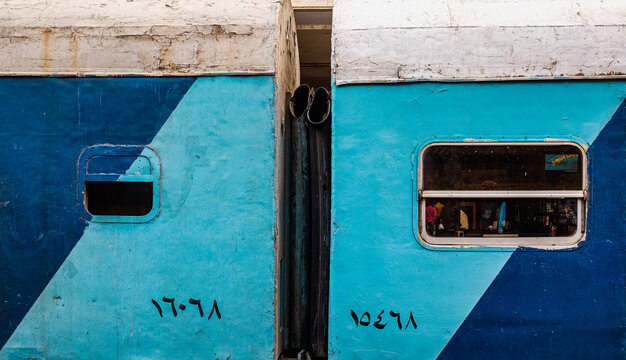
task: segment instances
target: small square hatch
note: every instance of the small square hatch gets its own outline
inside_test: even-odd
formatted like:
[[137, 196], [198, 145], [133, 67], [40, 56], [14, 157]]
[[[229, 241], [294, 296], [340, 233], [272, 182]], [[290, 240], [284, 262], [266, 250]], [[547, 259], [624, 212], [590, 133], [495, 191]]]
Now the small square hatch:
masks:
[[107, 145], [98, 145], [84, 149], [80, 156], [78, 164], [78, 201], [81, 214], [84, 218], [92, 222], [108, 222], [141, 223], [150, 221], [156, 217], [159, 211], [160, 201], [160, 162], [155, 149], [145, 146]]

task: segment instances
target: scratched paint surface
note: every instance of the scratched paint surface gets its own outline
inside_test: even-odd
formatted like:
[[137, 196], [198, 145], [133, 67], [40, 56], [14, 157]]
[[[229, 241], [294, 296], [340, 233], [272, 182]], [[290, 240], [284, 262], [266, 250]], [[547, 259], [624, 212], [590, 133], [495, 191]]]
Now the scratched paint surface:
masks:
[[[412, 157], [418, 148], [433, 140], [460, 141], [467, 138], [521, 141], [551, 138], [569, 139], [587, 145], [591, 145], [624, 99], [626, 88], [625, 82], [529, 82], [525, 83], [446, 84], [423, 83], [419, 84], [334, 87], [334, 94], [332, 234], [329, 335], [329, 354], [332, 359], [435, 359], [474, 307], [511, 256], [511, 251], [431, 251], [419, 245], [414, 234], [415, 207], [413, 194], [416, 164]], [[351, 311], [367, 325], [366, 311], [370, 316], [369, 326], [354, 321]], [[506, 322], [496, 313], [492, 313], [492, 320]], [[535, 320], [543, 321], [542, 313], [535, 313]], [[416, 321], [416, 329], [409, 320], [411, 313]], [[537, 253], [537, 259], [554, 253]], [[396, 325], [399, 316], [402, 330]], [[560, 251], [557, 256], [568, 256]]]
[[[162, 167], [160, 214], [151, 222], [143, 224], [90, 223], [76, 245], [1, 351], [0, 358], [94, 359], [125, 358], [145, 359], [200, 358], [271, 358], [273, 349], [274, 233], [274, 140], [273, 77], [215, 77], [197, 79], [150, 143], [160, 156]], [[168, 302], [172, 298], [176, 307], [176, 318]], [[204, 313], [201, 317], [195, 300], [200, 300]], [[222, 318], [215, 312], [208, 319], [215, 302]], [[162, 308], [162, 318], [152, 299]]]

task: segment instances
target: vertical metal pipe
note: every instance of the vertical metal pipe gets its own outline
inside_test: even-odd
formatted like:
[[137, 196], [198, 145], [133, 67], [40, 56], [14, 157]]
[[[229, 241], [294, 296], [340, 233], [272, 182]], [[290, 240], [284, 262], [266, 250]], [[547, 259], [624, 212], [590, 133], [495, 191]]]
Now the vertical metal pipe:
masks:
[[304, 84], [297, 87], [292, 96], [289, 104], [291, 113], [295, 119], [296, 118], [300, 117], [307, 112], [307, 111], [311, 102], [312, 93], [311, 95], [312, 89], [308, 85]]
[[309, 285], [310, 251], [310, 188], [309, 147], [308, 143], [309, 137], [309, 126], [305, 118], [310, 100], [310, 88], [306, 85], [301, 85], [294, 93], [290, 106], [293, 115], [291, 145], [291, 156], [290, 165], [292, 174], [291, 178], [290, 235], [291, 242], [290, 251], [290, 294], [289, 313], [290, 317], [289, 326], [289, 347], [293, 349], [300, 349], [305, 348], [308, 342]]
[[303, 85], [295, 90], [290, 102], [290, 110], [292, 114], [288, 168], [289, 174], [289, 206], [288, 213], [289, 233], [285, 252], [289, 262], [288, 286], [289, 298], [287, 313], [287, 347], [301, 358], [311, 350], [315, 358], [327, 358], [328, 338], [328, 295], [330, 244], [330, 178], [331, 170], [330, 161], [331, 149], [330, 94], [325, 88], [319, 88], [313, 95], [308, 85]]
[[311, 269], [309, 318], [310, 324], [310, 346], [316, 358], [327, 357], [328, 339], [329, 264], [330, 260], [330, 208], [331, 160], [331, 112], [330, 93], [324, 88], [319, 88], [315, 92], [310, 105], [306, 113], [308, 123], [312, 125], [309, 134], [311, 209]]

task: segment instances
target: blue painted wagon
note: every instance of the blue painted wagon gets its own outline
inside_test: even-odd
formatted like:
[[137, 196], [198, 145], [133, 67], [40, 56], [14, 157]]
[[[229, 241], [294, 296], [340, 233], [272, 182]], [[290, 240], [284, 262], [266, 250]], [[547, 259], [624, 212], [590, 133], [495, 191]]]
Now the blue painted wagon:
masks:
[[587, 2], [551, 1], [379, 1], [337, 0], [333, 12], [333, 106], [332, 211], [329, 328], [329, 359], [616, 359], [625, 357], [626, 233], [624, 222], [626, 160], [626, 4], [622, 1]]
[[297, 85], [298, 66], [293, 15], [289, 1], [94, 1], [75, 0], [69, 1], [0, 1], [0, 241], [0, 359], [231, 359], [268, 359], [276, 357], [281, 340], [277, 275], [282, 239], [283, 126], [288, 92]]

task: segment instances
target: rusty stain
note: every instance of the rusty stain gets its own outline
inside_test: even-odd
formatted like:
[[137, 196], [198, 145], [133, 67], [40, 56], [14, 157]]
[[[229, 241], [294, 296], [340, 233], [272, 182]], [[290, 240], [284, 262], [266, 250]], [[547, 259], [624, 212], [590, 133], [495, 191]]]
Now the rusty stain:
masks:
[[175, 62], [171, 59], [172, 51], [172, 46], [178, 40], [174, 39], [174, 40], [168, 38], [166, 41], [161, 44], [160, 55], [158, 61], [157, 70], [164, 72], [175, 72], [174, 74], [183, 76], [187, 75], [194, 65], [198, 63], [199, 51], [198, 47], [196, 45], [194, 52], [193, 50], [194, 57], [191, 58], [189, 63], [179, 63]]
[[[270, 29], [264, 28], [257, 30], [254, 25], [223, 23], [221, 24], [191, 24], [175, 27], [164, 25], [112, 28], [100, 31], [93, 28], [69, 26], [42, 27], [36, 30], [37, 46], [32, 47], [36, 52], [35, 56], [26, 57], [27, 51], [19, 49], [25, 48], [32, 35], [5, 36], [6, 31], [0, 25], [0, 39], [15, 43], [15, 54], [23, 60], [18, 72], [16, 67], [0, 61], [0, 73], [18, 76], [89, 76], [134, 75], [177, 76], [224, 74], [235, 75], [267, 75], [275, 73], [275, 62], [269, 63], [270, 51], [254, 52], [253, 48], [261, 49], [274, 40]], [[116, 64], [119, 60], [127, 61], [131, 64], [122, 68], [102, 66], [95, 68], [82, 63], [83, 55], [106, 52], [108, 47], [112, 48], [101, 61], [107, 64]], [[218, 43], [224, 50], [218, 52], [206, 51], [207, 45], [204, 40]], [[81, 43], [96, 37], [101, 40], [88, 49]], [[60, 45], [54, 40], [62, 38]], [[245, 48], [247, 52], [243, 54], [241, 50]], [[149, 54], [149, 56], [138, 56], [142, 54]]]
[[171, 40], [161, 46], [161, 53], [159, 59], [158, 69], [163, 70], [167, 69], [171, 69], [173, 67], [171, 63], [167, 60], [171, 51], [172, 42]]
[[78, 41], [76, 33], [72, 33], [70, 39], [71, 43], [72, 59], [72, 63], [71, 67], [74, 72], [78, 69]]
[[43, 47], [42, 49], [43, 53], [42, 54], [42, 59], [43, 61], [42, 66], [45, 73], [49, 70], [49, 64], [50, 58], [49, 54], [50, 38], [53, 33], [53, 29], [44, 29], [42, 32], [44, 39]]
[[223, 35], [227, 33], [222, 27], [221, 25], [212, 25], [211, 28], [212, 28], [211, 33], [211, 35]]

